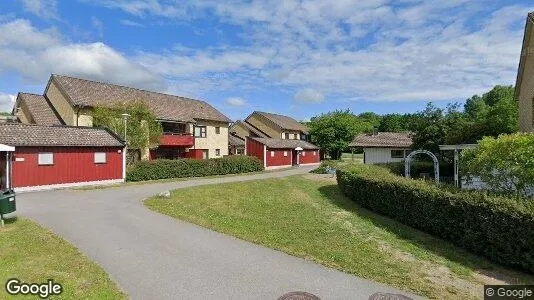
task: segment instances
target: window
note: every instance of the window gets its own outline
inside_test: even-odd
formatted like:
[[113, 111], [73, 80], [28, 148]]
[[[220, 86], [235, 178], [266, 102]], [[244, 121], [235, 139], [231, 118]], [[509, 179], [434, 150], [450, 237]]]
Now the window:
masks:
[[275, 151], [271, 151], [270, 154], [271, 152], [271, 157], [274, 157], [275, 155]]
[[53, 153], [49, 153], [39, 153], [38, 156], [38, 165], [52, 165], [54, 164]]
[[220, 149], [215, 149], [215, 154], [216, 156], [220, 156]]
[[313, 151], [313, 156], [316, 156], [316, 151]]
[[297, 134], [293, 134], [293, 139], [297, 139]]
[[404, 150], [391, 150], [391, 158], [404, 158]]
[[284, 157], [287, 157], [288, 155], [288, 151], [284, 151]]
[[285, 133], [285, 139], [289, 139], [289, 133]]
[[302, 156], [306, 156], [306, 151], [302, 151]]
[[102, 164], [106, 163], [106, 153], [104, 152], [95, 152], [94, 155], [94, 163], [97, 164]]
[[220, 134], [220, 127], [215, 127], [215, 132], [216, 134]]
[[206, 133], [206, 126], [195, 126], [194, 129], [194, 136], [197, 137], [202, 138], [206, 138], [207, 134]]

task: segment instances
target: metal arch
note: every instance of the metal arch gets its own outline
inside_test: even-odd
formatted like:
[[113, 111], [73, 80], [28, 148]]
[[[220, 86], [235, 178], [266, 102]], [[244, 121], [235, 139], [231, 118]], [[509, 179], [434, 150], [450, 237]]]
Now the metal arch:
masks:
[[405, 160], [405, 177], [409, 178], [411, 177], [410, 173], [411, 165], [412, 158], [416, 155], [421, 154], [426, 154], [431, 157], [434, 163], [434, 169], [435, 181], [438, 185], [439, 183], [439, 162], [437, 158], [432, 152], [425, 150], [415, 150], [408, 155]]

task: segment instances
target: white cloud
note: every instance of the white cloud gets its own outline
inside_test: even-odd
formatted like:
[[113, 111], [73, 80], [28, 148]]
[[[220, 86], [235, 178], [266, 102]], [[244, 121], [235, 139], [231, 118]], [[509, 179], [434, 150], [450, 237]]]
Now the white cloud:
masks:
[[294, 100], [301, 103], [320, 103], [324, 101], [324, 95], [316, 90], [310, 88], [306, 88], [297, 92], [294, 97]]
[[12, 111], [16, 96], [11, 94], [8, 94], [0, 92], [0, 112], [10, 112]]
[[228, 105], [236, 107], [240, 107], [247, 106], [248, 104], [248, 103], [245, 99], [238, 97], [230, 97], [225, 100], [225, 103]]
[[146, 27], [143, 24], [129, 20], [125, 19], [121, 19], [123, 20], [120, 20], [120, 22], [122, 25], [136, 27]]
[[25, 10], [45, 19], [58, 19], [57, 2], [56, 0], [21, 0], [22, 3]]
[[[164, 83], [160, 77], [104, 43], [70, 43], [62, 40], [54, 30], [39, 30], [32, 26], [28, 20], [15, 20], [8, 23], [0, 24], [0, 72], [15, 71], [31, 82], [40, 83], [46, 81], [50, 73], [54, 73], [77, 76], [92, 79], [106, 81], [143, 88], [158, 90], [164, 89]], [[20, 39], [21, 35], [26, 38]]]

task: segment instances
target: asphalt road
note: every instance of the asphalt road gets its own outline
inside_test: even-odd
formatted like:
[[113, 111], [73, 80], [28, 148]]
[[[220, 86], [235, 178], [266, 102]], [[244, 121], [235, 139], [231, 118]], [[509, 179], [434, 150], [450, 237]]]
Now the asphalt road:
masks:
[[143, 206], [142, 200], [161, 191], [200, 185], [288, 176], [308, 172], [309, 167], [282, 171], [249, 175], [130, 186], [88, 191], [62, 190], [19, 194], [17, 198], [18, 214], [32, 219], [55, 232], [73, 244], [104, 268], [114, 281], [133, 299], [276, 299], [287, 292], [304, 291], [317, 295], [322, 299], [367, 299], [375, 292], [402, 293], [397, 290], [298, 258], [153, 212]]

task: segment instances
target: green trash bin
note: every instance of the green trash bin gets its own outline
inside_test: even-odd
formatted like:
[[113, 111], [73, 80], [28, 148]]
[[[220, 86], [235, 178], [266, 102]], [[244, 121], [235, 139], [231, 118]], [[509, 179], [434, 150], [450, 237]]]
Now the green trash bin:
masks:
[[16, 209], [15, 192], [12, 190], [8, 190], [3, 192], [0, 194], [0, 216], [6, 214], [14, 212]]

